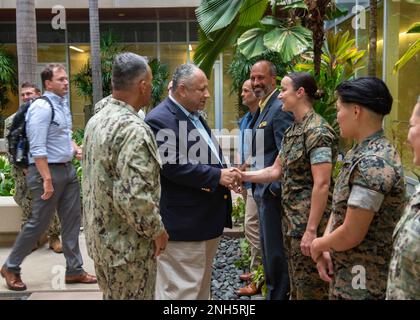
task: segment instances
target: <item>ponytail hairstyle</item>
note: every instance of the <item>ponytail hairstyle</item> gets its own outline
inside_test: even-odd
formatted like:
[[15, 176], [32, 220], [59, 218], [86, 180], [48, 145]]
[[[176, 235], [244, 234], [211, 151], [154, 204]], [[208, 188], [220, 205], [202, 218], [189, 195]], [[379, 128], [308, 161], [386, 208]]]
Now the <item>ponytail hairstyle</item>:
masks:
[[292, 81], [293, 87], [295, 91], [302, 87], [305, 91], [306, 94], [311, 101], [317, 100], [321, 99], [324, 95], [324, 91], [318, 89], [317, 84], [313, 76], [310, 74], [306, 72], [293, 72], [286, 75], [286, 77], [290, 78]]

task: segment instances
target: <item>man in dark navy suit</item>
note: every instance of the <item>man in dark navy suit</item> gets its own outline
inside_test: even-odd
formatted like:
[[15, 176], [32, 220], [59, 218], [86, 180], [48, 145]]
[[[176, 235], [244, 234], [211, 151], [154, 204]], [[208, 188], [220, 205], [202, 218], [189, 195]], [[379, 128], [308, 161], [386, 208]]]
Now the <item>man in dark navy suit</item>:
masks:
[[173, 76], [171, 94], [147, 115], [145, 120], [155, 133], [163, 165], [161, 172], [161, 213], [164, 225], [169, 235], [169, 242], [165, 250], [158, 258], [156, 290], [155, 299], [209, 299], [212, 264], [224, 227], [232, 227], [231, 217], [232, 203], [229, 187], [233, 188], [240, 176], [226, 167], [221, 150], [205, 120], [199, 115], [198, 111], [204, 109], [206, 100], [210, 97], [206, 75], [194, 64], [185, 64], [178, 67]]
[[[289, 113], [282, 111], [282, 102], [277, 99], [279, 92], [276, 88], [276, 68], [270, 61], [262, 60], [252, 66], [250, 75], [252, 87], [255, 95], [260, 99], [260, 111], [253, 127], [252, 152], [254, 159], [253, 170], [258, 170], [272, 165], [278, 155], [285, 130], [290, 126], [294, 117]], [[281, 190], [279, 181], [269, 184], [253, 184], [253, 195], [258, 207], [260, 223], [260, 238], [262, 258], [266, 280], [268, 300], [281, 300], [288, 299], [289, 291], [289, 284], [288, 267], [283, 245], [282, 226]]]

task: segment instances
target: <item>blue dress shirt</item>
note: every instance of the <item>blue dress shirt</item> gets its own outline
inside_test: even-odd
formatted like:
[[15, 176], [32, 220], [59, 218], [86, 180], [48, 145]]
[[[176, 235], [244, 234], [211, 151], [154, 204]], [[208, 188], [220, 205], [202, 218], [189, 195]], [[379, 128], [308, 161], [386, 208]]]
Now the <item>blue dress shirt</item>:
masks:
[[29, 108], [26, 117], [26, 132], [29, 142], [29, 163], [34, 164], [34, 158], [40, 158], [47, 157], [49, 163], [64, 163], [72, 160], [74, 153], [71, 136], [72, 132], [72, 122], [71, 115], [67, 99], [48, 91], [44, 91], [44, 96], [48, 97], [52, 104], [54, 109], [54, 116], [53, 123], [51, 123], [52, 111], [50, 106], [47, 101], [40, 99], [33, 102]]

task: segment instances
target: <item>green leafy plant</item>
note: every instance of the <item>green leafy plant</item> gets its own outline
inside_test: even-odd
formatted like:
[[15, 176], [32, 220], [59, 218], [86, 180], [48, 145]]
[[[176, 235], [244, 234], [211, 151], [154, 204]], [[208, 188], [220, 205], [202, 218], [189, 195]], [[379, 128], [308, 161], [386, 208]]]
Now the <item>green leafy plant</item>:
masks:
[[158, 105], [162, 101], [162, 97], [166, 90], [168, 82], [169, 73], [167, 64], [161, 63], [158, 59], [154, 59], [149, 62], [150, 69], [151, 67], [153, 77], [152, 86], [152, 95], [151, 108]]
[[[101, 68], [103, 92], [103, 96], [108, 96], [111, 92], [112, 64], [114, 59], [117, 54], [125, 50], [125, 47], [119, 44], [117, 37], [111, 33], [105, 33], [101, 38], [101, 45], [100, 49], [101, 59]], [[76, 87], [76, 91], [77, 95], [84, 97], [89, 105], [92, 105], [93, 94], [92, 81], [92, 73], [89, 59], [82, 67], [79, 72], [74, 75], [71, 80]]]
[[[336, 109], [335, 105], [336, 101], [335, 89], [340, 83], [353, 77], [356, 71], [364, 67], [364, 62], [365, 50], [358, 50], [355, 45], [355, 39], [349, 39], [349, 31], [335, 34], [331, 32], [328, 33], [324, 44], [323, 54], [321, 56], [321, 65], [320, 74], [315, 77], [318, 85], [324, 92], [324, 97], [316, 102], [314, 107], [317, 113], [326, 119], [338, 133], [338, 125], [336, 121]], [[312, 55], [301, 56], [302, 62], [295, 65], [293, 71], [305, 71], [314, 75], [314, 64]]]
[[5, 156], [0, 156], [0, 196], [10, 196], [14, 195], [14, 181], [11, 175], [11, 166], [7, 157]]
[[[126, 50], [125, 46], [120, 44], [117, 37], [111, 33], [106, 33], [101, 38], [101, 68], [103, 92], [104, 97], [110, 95], [112, 90], [111, 84], [112, 76], [112, 66], [115, 56], [119, 53]], [[152, 106], [156, 105], [160, 102], [167, 85], [167, 79], [169, 74], [167, 65], [162, 63], [158, 59], [154, 59], [148, 62], [153, 74], [152, 91]], [[78, 95], [84, 97], [90, 107], [92, 104], [93, 93], [92, 84], [92, 75], [89, 59], [82, 67], [79, 72], [74, 75], [71, 80], [76, 87], [76, 91]]]
[[232, 209], [232, 216], [233, 224], [236, 225], [242, 225], [243, 227], [245, 215], [245, 203], [242, 197], [238, 197], [234, 203]]
[[[73, 133], [72, 138], [80, 148], [81, 145], [82, 147], [84, 135], [84, 130], [82, 129], [78, 129], [74, 132]], [[82, 180], [83, 174], [82, 170], [81, 163], [78, 159], [74, 158], [73, 158], [72, 162], [76, 170], [76, 173], [79, 181], [80, 187], [82, 184]]]
[[249, 243], [248, 242], [244, 237], [240, 242], [240, 257], [234, 264], [236, 268], [243, 270], [248, 270], [250, 265], [251, 260]]
[[79, 147], [80, 146], [83, 144], [84, 133], [84, 129], [77, 129], [77, 130], [73, 132], [72, 138], [76, 143]]
[[[417, 39], [407, 50], [402, 56], [395, 64], [393, 70], [394, 75], [397, 71], [398, 71], [411, 59], [419, 52], [420, 52], [420, 39]], [[416, 22], [410, 26], [406, 33], [420, 33], [420, 22]]]
[[410, 172], [418, 179], [420, 172], [419, 168], [414, 164], [412, 160], [413, 156], [412, 149], [407, 139], [408, 132], [409, 128], [409, 121], [393, 120], [388, 130], [387, 131], [387, 135], [392, 143], [394, 145], [398, 152], [404, 165], [404, 169], [406, 172]]
[[254, 282], [259, 288], [261, 285], [261, 291], [263, 296], [265, 297], [267, 294], [267, 287], [265, 281], [265, 276], [264, 269], [262, 264], [259, 264], [257, 268], [253, 273], [254, 273], [252, 280], [253, 284]]
[[15, 94], [18, 92], [17, 89], [18, 84], [17, 73], [17, 60], [14, 54], [8, 51], [4, 46], [0, 44], [0, 111], [4, 111], [3, 110], [9, 101], [7, 94], [9, 90]]
[[296, 1], [268, 0], [246, 0], [242, 1], [232, 0], [207, 0], [202, 2], [196, 10], [196, 14], [199, 25], [199, 44], [193, 59], [209, 77], [213, 64], [221, 52], [230, 47], [235, 46], [248, 58], [253, 58], [267, 51], [278, 52], [285, 63], [289, 62], [296, 56], [312, 47], [313, 38], [315, 42], [316, 55], [319, 57], [324, 31], [323, 27], [325, 19], [331, 19], [346, 13], [338, 8], [333, 0]]
[[3, 136], [4, 120], [5, 116], [3, 112], [7, 105], [9, 101], [8, 92], [12, 92], [14, 94], [18, 94], [17, 64], [17, 60], [15, 55], [8, 51], [4, 46], [0, 44], [0, 136]]

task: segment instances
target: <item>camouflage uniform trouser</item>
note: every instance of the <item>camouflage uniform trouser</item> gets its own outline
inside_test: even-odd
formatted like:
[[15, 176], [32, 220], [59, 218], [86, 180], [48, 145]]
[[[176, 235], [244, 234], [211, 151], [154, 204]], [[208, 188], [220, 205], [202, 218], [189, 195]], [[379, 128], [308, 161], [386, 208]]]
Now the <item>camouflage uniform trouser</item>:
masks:
[[[30, 190], [27, 186], [26, 181], [26, 176], [21, 168], [14, 166], [12, 166], [11, 174], [14, 179], [15, 183], [15, 190], [14, 199], [19, 206], [22, 210], [22, 227], [29, 219], [31, 215], [32, 211], [32, 198]], [[47, 234], [50, 238], [55, 237], [59, 237], [60, 233], [60, 222], [56, 213], [55, 213], [50, 224]]]
[[157, 268], [155, 259], [151, 258], [145, 262], [138, 262], [130, 263], [115, 267], [111, 267], [101, 264], [95, 263], [95, 270], [99, 286], [103, 293], [103, 300], [153, 300], [154, 298], [156, 279], [156, 272]]
[[288, 266], [290, 281], [290, 300], [321, 300], [328, 299], [329, 284], [321, 279], [317, 270], [316, 265], [311, 258], [303, 255], [300, 248], [301, 239], [288, 236], [284, 236], [284, 245], [288, 261]]

